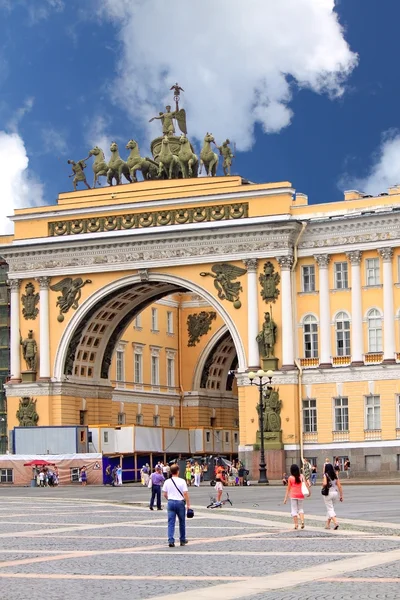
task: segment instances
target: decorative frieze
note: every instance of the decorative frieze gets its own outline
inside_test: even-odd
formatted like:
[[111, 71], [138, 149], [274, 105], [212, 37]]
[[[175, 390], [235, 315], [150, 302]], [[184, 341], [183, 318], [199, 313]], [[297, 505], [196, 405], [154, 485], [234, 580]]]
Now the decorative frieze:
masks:
[[95, 217], [49, 222], [49, 236], [62, 236], [126, 230], [133, 229], [186, 224], [240, 219], [248, 217], [248, 203], [235, 203], [230, 204], [189, 208], [183, 208], [150, 212], [134, 213], [119, 215], [111, 215], [104, 217]]

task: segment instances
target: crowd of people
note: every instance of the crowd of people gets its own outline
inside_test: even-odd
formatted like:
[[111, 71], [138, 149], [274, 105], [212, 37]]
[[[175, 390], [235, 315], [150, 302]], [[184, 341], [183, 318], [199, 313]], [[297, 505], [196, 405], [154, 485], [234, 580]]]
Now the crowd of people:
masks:
[[53, 487], [58, 486], [59, 482], [59, 473], [57, 465], [53, 467], [43, 466], [42, 468], [36, 467], [36, 485], [39, 487]]
[[[299, 526], [299, 519], [301, 529], [305, 528], [304, 503], [304, 499], [311, 495], [311, 488], [316, 482], [317, 468], [313, 469], [313, 465], [305, 458], [303, 461], [303, 467], [302, 472], [297, 464], [292, 464], [289, 477], [285, 472], [282, 481], [286, 488], [286, 492], [284, 500], [285, 505], [290, 498], [291, 506], [291, 513], [294, 523], [294, 528], [297, 530]], [[343, 490], [339, 476], [341, 469], [340, 459], [337, 457], [332, 465], [329, 458], [325, 460], [323, 471], [321, 494], [326, 508], [326, 520], [325, 529], [331, 529], [331, 523], [336, 531], [339, 527], [335, 510], [335, 505], [337, 501], [343, 502]], [[350, 461], [347, 459], [344, 464], [344, 468], [349, 478], [350, 465]]]
[[105, 470], [105, 485], [109, 485], [114, 487], [118, 486], [122, 486], [122, 464], [115, 465], [113, 468], [109, 463]]

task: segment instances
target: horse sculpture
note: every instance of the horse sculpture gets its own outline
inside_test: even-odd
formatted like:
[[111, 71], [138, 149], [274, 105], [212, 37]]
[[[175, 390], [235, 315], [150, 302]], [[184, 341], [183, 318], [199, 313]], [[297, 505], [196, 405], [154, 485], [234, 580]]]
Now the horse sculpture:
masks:
[[201, 175], [203, 164], [204, 164], [207, 175], [214, 176], [216, 175], [219, 159], [218, 155], [211, 149], [211, 143], [215, 142], [214, 138], [212, 134], [207, 132], [207, 133], [204, 139], [204, 144], [200, 154], [200, 173]]
[[168, 136], [164, 136], [161, 145], [161, 151], [158, 158], [159, 164], [158, 177], [162, 179], [165, 174], [169, 180], [178, 176], [178, 170], [180, 166], [179, 160], [177, 156], [171, 152]]
[[110, 146], [111, 156], [110, 161], [108, 165], [107, 180], [108, 184], [112, 187], [113, 183], [114, 178], [117, 186], [121, 183], [121, 179], [122, 175], [132, 184], [132, 180], [130, 174], [129, 168], [126, 162], [120, 157], [117, 142], [112, 142]]
[[136, 140], [130, 139], [125, 148], [131, 151], [130, 152], [127, 163], [133, 183], [137, 181], [136, 172], [141, 170], [144, 180], [152, 180], [158, 178], [158, 163], [147, 157], [143, 159], [140, 155], [139, 147]]
[[182, 173], [184, 178], [197, 177], [198, 173], [198, 159], [197, 155], [193, 153], [190, 143], [187, 137], [183, 134], [179, 138], [180, 146], [178, 157]]
[[94, 156], [94, 161], [92, 167], [94, 173], [94, 177], [93, 188], [95, 188], [96, 183], [100, 183], [98, 178], [101, 176], [107, 176], [108, 172], [108, 166], [105, 160], [105, 156], [103, 150], [97, 146], [96, 146], [89, 151], [89, 157]]

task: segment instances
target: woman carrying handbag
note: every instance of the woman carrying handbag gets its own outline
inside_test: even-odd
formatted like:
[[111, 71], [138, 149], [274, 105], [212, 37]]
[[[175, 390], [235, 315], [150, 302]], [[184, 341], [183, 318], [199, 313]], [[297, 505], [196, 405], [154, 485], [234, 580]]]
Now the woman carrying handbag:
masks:
[[321, 491], [327, 511], [327, 520], [325, 528], [330, 529], [331, 522], [333, 522], [335, 531], [340, 527], [337, 521], [334, 505], [339, 497], [341, 503], [343, 500], [343, 490], [337, 473], [331, 463], [325, 465], [323, 481], [323, 486]]
[[299, 465], [293, 464], [290, 469], [291, 474], [288, 480], [284, 502], [285, 505], [289, 496], [290, 497], [291, 503], [291, 516], [293, 517], [294, 525], [294, 529], [298, 530], [298, 519], [300, 516], [301, 525], [301, 529], [304, 529], [305, 525], [304, 520], [304, 510], [303, 506], [304, 498], [309, 496], [309, 489], [304, 477], [300, 472]]

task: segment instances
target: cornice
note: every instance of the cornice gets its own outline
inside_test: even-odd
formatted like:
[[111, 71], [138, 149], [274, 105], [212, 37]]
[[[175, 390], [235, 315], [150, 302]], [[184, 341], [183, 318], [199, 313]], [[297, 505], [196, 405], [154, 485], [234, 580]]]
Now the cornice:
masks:
[[9, 276], [23, 278], [31, 277], [34, 272], [36, 277], [43, 276], [100, 272], [151, 268], [156, 267], [200, 264], [228, 260], [241, 260], [245, 258], [268, 258], [287, 255], [293, 244], [299, 225], [295, 222], [289, 222], [284, 225], [279, 223], [263, 228], [253, 226], [249, 227], [232, 228], [223, 232], [217, 231], [183, 233], [180, 237], [166, 234], [158, 239], [135, 239], [115, 241], [104, 240], [100, 243], [87, 239], [84, 245], [77, 243], [73, 244], [65, 239], [62, 247], [38, 247], [26, 249], [18, 248], [10, 248], [2, 253], [9, 266]]
[[97, 385], [88, 385], [69, 382], [42, 382], [38, 381], [31, 383], [7, 384], [4, 385], [7, 397], [15, 397], [30, 396], [34, 397], [41, 396], [52, 396], [56, 395], [87, 398], [112, 399], [113, 388], [111, 386]]
[[362, 367], [350, 367], [327, 369], [304, 370], [302, 379], [304, 385], [331, 383], [362, 382], [388, 380], [396, 380], [400, 379], [400, 364], [390, 365], [379, 364]]

